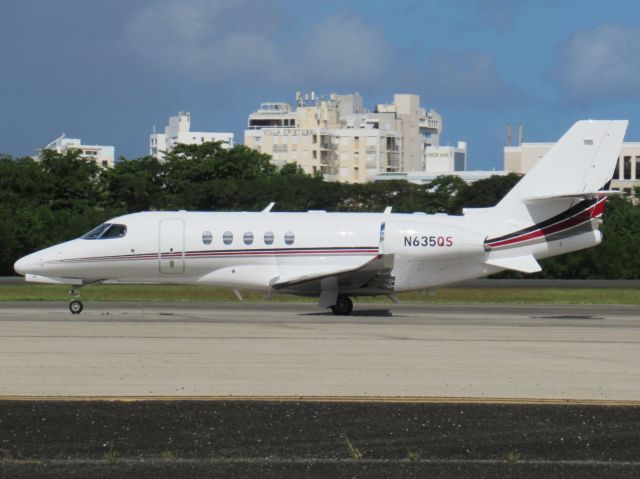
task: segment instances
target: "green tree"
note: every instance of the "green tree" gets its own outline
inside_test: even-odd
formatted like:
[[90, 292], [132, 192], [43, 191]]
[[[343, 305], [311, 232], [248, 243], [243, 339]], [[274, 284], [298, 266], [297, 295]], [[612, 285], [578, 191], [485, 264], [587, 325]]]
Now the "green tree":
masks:
[[127, 212], [132, 212], [156, 209], [162, 209], [165, 205], [165, 193], [164, 182], [165, 170], [162, 164], [154, 157], [147, 156], [131, 160], [122, 159], [112, 169], [104, 170], [101, 178], [108, 196], [106, 201], [107, 205], [116, 209]]
[[522, 176], [512, 173], [505, 176], [494, 175], [488, 178], [476, 181], [470, 184], [466, 184], [460, 188], [458, 193], [455, 198], [455, 205], [454, 209], [461, 212], [463, 207], [473, 207], [478, 208], [495, 206], [518, 182]]
[[[184, 208], [209, 209], [218, 203], [213, 198], [225, 197], [209, 190], [213, 188], [233, 189], [233, 181], [253, 179], [272, 176], [277, 173], [277, 169], [270, 161], [270, 157], [242, 145], [236, 146], [229, 150], [223, 149], [221, 142], [207, 142], [200, 145], [179, 145], [165, 157], [165, 187], [167, 195], [167, 205], [173, 208]], [[220, 180], [228, 180], [232, 183], [226, 186], [221, 184]]]
[[67, 209], [78, 210], [101, 203], [103, 199], [100, 180], [100, 168], [95, 162], [81, 159], [77, 150], [70, 150], [63, 154], [50, 150], [44, 149], [41, 154], [41, 164], [43, 171], [51, 180], [51, 187], [49, 204], [52, 209]]

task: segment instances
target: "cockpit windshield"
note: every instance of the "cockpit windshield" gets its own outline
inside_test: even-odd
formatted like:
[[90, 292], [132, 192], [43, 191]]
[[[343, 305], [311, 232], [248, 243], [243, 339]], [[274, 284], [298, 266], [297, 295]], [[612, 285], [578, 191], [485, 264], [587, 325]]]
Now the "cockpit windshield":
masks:
[[126, 225], [120, 224], [115, 224], [105, 223], [95, 228], [80, 238], [85, 239], [91, 240], [96, 239], [105, 239], [120, 238], [125, 236], [127, 231]]

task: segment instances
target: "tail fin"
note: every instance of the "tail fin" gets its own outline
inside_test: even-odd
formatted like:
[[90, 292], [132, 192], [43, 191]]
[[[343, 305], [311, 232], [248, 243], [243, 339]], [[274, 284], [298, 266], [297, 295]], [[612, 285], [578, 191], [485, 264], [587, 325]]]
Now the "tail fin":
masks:
[[628, 122], [624, 120], [583, 120], [574, 124], [563, 136], [493, 209], [492, 214], [519, 222], [539, 221], [542, 217], [550, 217], [566, 208], [579, 197], [592, 196], [604, 187], [612, 178]]

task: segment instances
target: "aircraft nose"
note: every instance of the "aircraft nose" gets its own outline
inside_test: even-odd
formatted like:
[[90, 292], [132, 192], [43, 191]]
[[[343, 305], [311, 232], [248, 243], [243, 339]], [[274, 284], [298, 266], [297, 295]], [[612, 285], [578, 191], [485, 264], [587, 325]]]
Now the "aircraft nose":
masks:
[[14, 268], [15, 272], [21, 275], [25, 275], [29, 273], [29, 272], [33, 272], [36, 266], [36, 259], [33, 254], [32, 255], [28, 255], [17, 260], [14, 264]]

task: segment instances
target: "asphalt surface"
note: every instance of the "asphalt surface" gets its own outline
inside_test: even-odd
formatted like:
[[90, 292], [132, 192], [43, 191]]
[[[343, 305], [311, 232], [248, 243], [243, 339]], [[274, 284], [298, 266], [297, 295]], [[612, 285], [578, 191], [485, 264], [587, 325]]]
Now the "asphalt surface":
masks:
[[370, 478], [387, 477], [576, 477], [638, 477], [640, 473], [640, 406], [454, 404], [361, 402], [160, 401], [124, 402], [92, 401], [4, 401], [0, 403], [0, 476], [15, 478], [52, 477], [328, 477]]
[[0, 396], [180, 397], [209, 396], [226, 397], [328, 397], [449, 397], [567, 399], [606, 401], [640, 401], [640, 319], [637, 306], [512, 306], [508, 305], [434, 306], [358, 304], [352, 317], [337, 317], [311, 304], [257, 303], [88, 303], [82, 315], [70, 315], [64, 303], [0, 303]]

